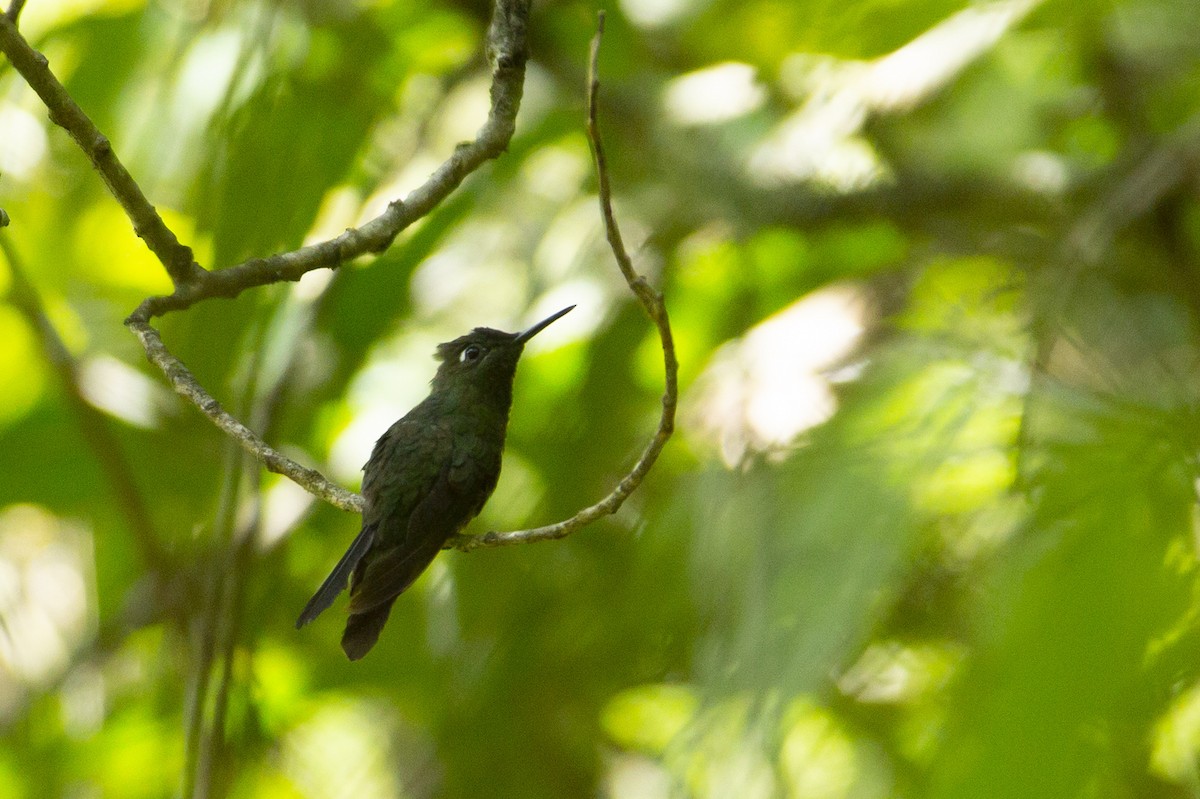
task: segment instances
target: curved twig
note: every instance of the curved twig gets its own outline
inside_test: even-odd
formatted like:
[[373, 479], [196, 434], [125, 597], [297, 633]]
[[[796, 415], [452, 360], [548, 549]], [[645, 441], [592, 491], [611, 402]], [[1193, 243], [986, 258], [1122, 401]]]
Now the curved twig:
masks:
[[147, 357], [163, 371], [177, 393], [186, 398], [272, 472], [283, 474], [311, 493], [344, 510], [361, 513], [363, 498], [337, 485], [316, 470], [303, 466], [282, 454], [230, 414], [195, 379], [185, 365], [168, 350], [149, 319], [174, 310], [180, 310], [211, 297], [234, 297], [249, 288], [287, 280], [293, 281], [318, 268], [332, 268], [363, 253], [385, 250], [400, 232], [433, 209], [475, 169], [504, 152], [512, 136], [523, 91], [530, 0], [497, 0], [488, 36], [488, 49], [493, 71], [489, 117], [474, 141], [459, 145], [449, 159], [403, 201], [393, 201], [382, 214], [357, 229], [349, 229], [331, 240], [213, 272], [203, 272], [201, 278], [188, 284], [177, 284], [173, 294], [146, 298], [126, 321], [146, 351]]
[[610, 181], [597, 120], [597, 97], [599, 85], [597, 70], [598, 52], [604, 28], [604, 11], [598, 13], [597, 30], [591, 42], [588, 74], [587, 131], [592, 148], [599, 184], [599, 201], [609, 243], [624, 278], [658, 329], [663, 353], [665, 386], [658, 428], [633, 468], [605, 498], [561, 522], [531, 529], [506, 532], [491, 532], [481, 535], [459, 535], [450, 539], [446, 547], [463, 551], [562, 538], [604, 516], [614, 514], [645, 477], [673, 432], [678, 393], [677, 375], [678, 365], [667, 311], [662, 293], [653, 289], [635, 269], [625, 247], [612, 209]]

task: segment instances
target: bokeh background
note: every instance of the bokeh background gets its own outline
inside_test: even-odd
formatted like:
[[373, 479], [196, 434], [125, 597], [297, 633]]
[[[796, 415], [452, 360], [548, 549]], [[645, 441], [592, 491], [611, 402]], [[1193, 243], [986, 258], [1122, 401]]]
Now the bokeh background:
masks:
[[[0, 256], [0, 789], [2, 797], [659, 797], [836, 799], [890, 797], [1200, 797], [1200, 583], [1197, 579], [1197, 479], [1200, 468], [1200, 12], [1194, 0], [626, 0], [608, 5], [600, 106], [620, 219], [639, 268], [667, 293], [683, 366], [680, 429], [649, 478], [620, 513], [561, 542], [444, 555], [397, 605], [377, 649], [354, 665], [339, 650], [342, 605], [297, 633], [294, 617], [356, 531], [356, 519], [263, 472], [163, 383], [121, 321], [140, 299], [170, 286], [86, 161], [7, 63], [0, 64], [0, 204], [12, 217]], [[662, 373], [656, 334], [622, 283], [603, 239], [583, 122], [585, 60], [598, 6], [567, 0], [535, 4], [527, 88], [513, 145], [383, 255], [166, 317], [163, 338], [220, 400], [276, 446], [354, 488], [375, 437], [426, 393], [434, 345], [479, 324], [511, 329], [569, 303], [580, 307], [533, 342], [520, 368], [503, 481], [472, 532], [548, 524], [599, 498], [630, 465], [657, 422]], [[217, 268], [336, 234], [412, 188], [484, 121], [488, 80], [481, 50], [490, 7], [479, 0], [29, 0], [21, 25], [204, 265]]]

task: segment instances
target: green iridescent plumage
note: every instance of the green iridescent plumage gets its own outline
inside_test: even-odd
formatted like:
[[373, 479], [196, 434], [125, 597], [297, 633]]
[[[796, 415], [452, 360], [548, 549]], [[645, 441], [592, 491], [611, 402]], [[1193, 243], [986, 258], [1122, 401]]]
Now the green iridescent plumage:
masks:
[[479, 513], [498, 482], [516, 367], [525, 343], [540, 330], [572, 309], [572, 305], [519, 334], [481, 328], [438, 347], [437, 356], [441, 362], [429, 396], [383, 434], [366, 465], [362, 490], [365, 502], [362, 531], [299, 616], [298, 628], [322, 613], [350, 581], [350, 614], [342, 640], [343, 649], [352, 661], [361, 658], [375, 643], [396, 598], [418, 578], [447, 541]]

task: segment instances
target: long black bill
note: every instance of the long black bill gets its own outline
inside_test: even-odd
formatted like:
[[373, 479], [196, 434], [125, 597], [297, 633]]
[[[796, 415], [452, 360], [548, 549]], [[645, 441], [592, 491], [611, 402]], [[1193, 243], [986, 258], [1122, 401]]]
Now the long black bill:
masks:
[[573, 305], [557, 312], [527, 329], [517, 335], [516, 343], [523, 344], [552, 323], [572, 310], [577, 306]]

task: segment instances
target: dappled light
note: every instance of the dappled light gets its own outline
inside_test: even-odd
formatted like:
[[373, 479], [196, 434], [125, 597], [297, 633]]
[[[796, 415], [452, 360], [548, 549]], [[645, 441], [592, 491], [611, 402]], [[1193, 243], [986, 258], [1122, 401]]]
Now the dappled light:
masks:
[[22, 181], [28, 180], [44, 158], [48, 147], [46, 133], [39, 121], [32, 113], [12, 103], [4, 103], [0, 108], [0, 173], [8, 174]]
[[788, 447], [800, 433], [829, 419], [837, 408], [829, 376], [854, 349], [865, 327], [863, 296], [848, 286], [816, 291], [750, 330], [741, 341], [729, 343], [716, 352], [706, 372], [697, 378], [695, 428], [710, 436], [728, 466], [736, 466], [749, 454]]
[[[0, 318], [0, 797], [612, 799], [1042, 799], [1200, 797], [1200, 17], [1194, 0], [844, 0], [626, 0], [607, 8], [595, 99], [612, 197], [599, 184], [586, 119], [588, 58], [598, 7], [580, 0], [533, 4], [521, 98], [512, 139], [464, 167], [496, 97], [487, 4], [233, 0], [19, 0], [0, 22], [2, 52], [20, 31], [107, 140], [75, 142], [53, 119], [12, 54], [0, 61]], [[396, 601], [375, 649], [351, 664], [338, 645], [349, 602], [344, 595], [301, 630], [296, 615], [361, 527], [353, 492], [379, 436], [429, 393], [437, 346], [481, 325], [514, 332], [571, 305], [574, 309], [528, 343], [517, 370], [496, 491], [462, 533]], [[551, 526], [623, 488], [663, 416], [665, 355], [652, 301], [662, 292], [679, 379], [677, 431], [620, 509], [552, 541], [488, 548], [489, 533]], [[114, 152], [207, 277], [263, 269], [254, 285], [189, 283], [187, 263], [168, 270], [91, 161]], [[143, 319], [212, 400], [182, 401], [122, 323], [152, 294], [180, 304]], [[333, 499], [290, 471], [268, 472], [209, 418], [226, 412], [277, 452], [336, 483]], [[636, 275], [622, 276], [598, 201], [608, 199]], [[382, 238], [355, 237], [384, 214], [413, 215]], [[437, 169], [452, 175], [443, 198], [421, 194]], [[321, 258], [288, 272], [301, 246]]]
[[746, 64], [724, 63], [675, 79], [666, 88], [665, 105], [669, 118], [681, 124], [709, 124], [727, 121], [757, 110], [765, 100], [765, 90], [757, 82], [753, 67]]
[[79, 378], [81, 392], [88, 401], [98, 408], [132, 425], [145, 428], [157, 428], [164, 409], [170, 408], [170, 396], [160, 384], [151, 380], [141, 372], [110, 356], [98, 355], [81, 363]]
[[810, 179], [841, 191], [861, 190], [887, 177], [887, 168], [862, 131], [872, 114], [898, 112], [909, 108], [943, 87], [956, 74], [995, 45], [1000, 36], [1039, 4], [1040, 0], [1004, 0], [970, 7], [952, 16], [891, 53], [871, 61], [848, 61], [804, 54], [791, 54], [782, 66], [783, 87], [802, 101], [800, 107], [785, 119], [753, 153], [750, 163], [751, 174], [764, 183]]
[[51, 684], [68, 670], [76, 650], [84, 644], [94, 622], [92, 544], [88, 532], [35, 506], [11, 505], [0, 511], [0, 623], [4, 632], [0, 639], [0, 660], [8, 685], [0, 699], [0, 712], [11, 718], [24, 702], [27, 691]]

